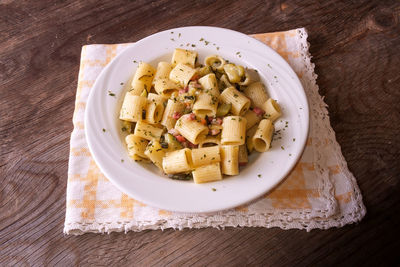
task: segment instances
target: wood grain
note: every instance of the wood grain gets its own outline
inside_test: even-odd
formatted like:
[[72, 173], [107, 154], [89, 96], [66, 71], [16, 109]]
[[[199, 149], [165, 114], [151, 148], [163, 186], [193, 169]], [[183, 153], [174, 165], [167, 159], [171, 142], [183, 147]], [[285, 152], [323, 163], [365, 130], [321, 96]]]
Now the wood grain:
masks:
[[[296, 265], [390, 265], [398, 262], [400, 207], [400, 85], [400, 5], [398, 1], [245, 1], [129, 1], [19, 1], [5, 0], [0, 2], [0, 119], [0, 265], [10, 266], [51, 265], [135, 265], [139, 266], [158, 265], [236, 265], [264, 265], [273, 266]], [[315, 230], [310, 233], [304, 231], [256, 228], [229, 228], [222, 231], [214, 229], [188, 230], [145, 231], [137, 233], [101, 235], [63, 236], [62, 232], [65, 213], [65, 199], [69, 144], [81, 45], [96, 43], [119, 43], [136, 41], [150, 34], [170, 28], [190, 25], [206, 25], [224, 27], [250, 34], [307, 27], [320, 90], [329, 106], [330, 119], [350, 169], [358, 180], [368, 212], [362, 223], [324, 231]]]

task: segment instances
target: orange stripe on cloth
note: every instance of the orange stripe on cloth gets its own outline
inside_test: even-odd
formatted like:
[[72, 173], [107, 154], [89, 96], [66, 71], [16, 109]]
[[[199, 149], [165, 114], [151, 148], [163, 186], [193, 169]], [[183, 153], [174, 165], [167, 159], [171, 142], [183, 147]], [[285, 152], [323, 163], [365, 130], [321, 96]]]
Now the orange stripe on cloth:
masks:
[[298, 162], [295, 167], [283, 183], [277, 188], [273, 191], [266, 195], [265, 198], [270, 199], [273, 207], [278, 208], [311, 208], [311, 205], [308, 198], [316, 198], [320, 197], [318, 190], [306, 188], [305, 176], [304, 171], [314, 171], [314, 164], [310, 163]]
[[334, 197], [340, 202], [345, 203], [349, 203], [351, 200], [353, 195], [352, 192], [348, 192], [343, 194], [337, 195]]
[[265, 33], [253, 35], [250, 35], [254, 38], [266, 44], [276, 51], [278, 53], [287, 61], [289, 61], [289, 56], [294, 57], [299, 57], [299, 53], [297, 52], [292, 52], [288, 51], [286, 41], [286, 37], [289, 36], [287, 32], [275, 32], [273, 33]]

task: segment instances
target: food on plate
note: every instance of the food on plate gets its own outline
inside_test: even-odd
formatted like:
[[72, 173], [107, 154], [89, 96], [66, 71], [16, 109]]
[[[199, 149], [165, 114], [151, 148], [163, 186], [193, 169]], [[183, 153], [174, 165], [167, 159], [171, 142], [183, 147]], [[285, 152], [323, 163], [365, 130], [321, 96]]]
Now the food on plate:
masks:
[[120, 112], [119, 118], [122, 122], [122, 131], [128, 134], [125, 139], [129, 156], [136, 161], [151, 162], [172, 179], [187, 180], [192, 179], [196, 183], [202, 183], [221, 180], [224, 174], [230, 176], [239, 174], [239, 166], [245, 166], [248, 162], [248, 155], [254, 151], [265, 152], [270, 148], [274, 131], [274, 121], [281, 116], [281, 109], [277, 101], [269, 97], [262, 82], [257, 78], [256, 71], [248, 69], [240, 65], [232, 63], [218, 55], [211, 55], [205, 58], [204, 65], [200, 64], [197, 51], [176, 48], [172, 56], [171, 62], [159, 62], [156, 68], [145, 62], [140, 62], [131, 82], [131, 88], [125, 95]]

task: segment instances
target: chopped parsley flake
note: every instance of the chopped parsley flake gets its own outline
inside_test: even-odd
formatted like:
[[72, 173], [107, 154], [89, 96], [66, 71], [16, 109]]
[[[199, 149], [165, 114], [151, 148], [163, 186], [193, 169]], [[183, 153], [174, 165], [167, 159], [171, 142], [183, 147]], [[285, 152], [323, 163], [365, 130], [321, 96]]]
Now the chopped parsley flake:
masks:
[[261, 174], [256, 175], [260, 178], [261, 178]]
[[213, 190], [214, 192], [218, 190], [216, 188], [212, 188], [212, 192]]
[[295, 140], [297, 139], [293, 138], [293, 142], [295, 142]]
[[124, 159], [121, 159], [121, 163], [125, 162], [124, 161]]
[[106, 132], [106, 129], [103, 128], [102, 131], [105, 132]]
[[282, 150], [286, 150], [285, 149], [282, 145], [281, 148]]
[[108, 95], [111, 96], [115, 96], [115, 93], [111, 92], [113, 91], [108, 91]]

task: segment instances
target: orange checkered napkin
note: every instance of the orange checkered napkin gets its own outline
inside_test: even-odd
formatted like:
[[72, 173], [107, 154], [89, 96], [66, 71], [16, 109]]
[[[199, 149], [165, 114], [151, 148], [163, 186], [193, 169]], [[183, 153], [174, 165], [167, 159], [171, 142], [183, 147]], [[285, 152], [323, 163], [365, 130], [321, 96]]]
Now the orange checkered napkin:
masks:
[[299, 162], [284, 182], [272, 192], [253, 202], [233, 209], [211, 214], [187, 214], [171, 212], [148, 206], [119, 191], [99, 170], [89, 152], [84, 133], [84, 113], [87, 99], [94, 82], [104, 67], [119, 53], [130, 44], [100, 45], [85, 45], [82, 50], [81, 61], [73, 120], [74, 128], [71, 136], [65, 225], [64, 232], [68, 234], [82, 234], [88, 232], [103, 233], [105, 232], [173, 228], [177, 229], [190, 228], [240, 226], [277, 227], [284, 229], [296, 228], [310, 230], [316, 228], [326, 229], [356, 222], [362, 219], [366, 212], [358, 186], [355, 179], [348, 169], [330, 124], [326, 105], [319, 93], [311, 57], [308, 51], [307, 34], [304, 28], [282, 32], [258, 34], [252, 36], [273, 48], [290, 64], [301, 80], [310, 104], [310, 131], [307, 145]]

